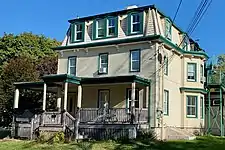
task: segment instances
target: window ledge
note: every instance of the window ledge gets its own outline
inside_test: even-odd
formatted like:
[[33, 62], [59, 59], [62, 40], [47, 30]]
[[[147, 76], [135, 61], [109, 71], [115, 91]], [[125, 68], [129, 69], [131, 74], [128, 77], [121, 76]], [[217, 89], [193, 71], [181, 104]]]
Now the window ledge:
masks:
[[197, 118], [197, 116], [192, 115], [188, 115], [185, 117], [190, 118]]

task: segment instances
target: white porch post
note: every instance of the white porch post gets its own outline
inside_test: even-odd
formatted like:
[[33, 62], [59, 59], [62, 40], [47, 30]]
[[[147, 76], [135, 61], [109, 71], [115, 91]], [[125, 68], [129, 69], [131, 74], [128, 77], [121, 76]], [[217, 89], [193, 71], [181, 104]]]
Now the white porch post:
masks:
[[131, 93], [132, 91], [131, 96], [131, 116], [132, 114], [131, 118], [132, 122], [134, 122], [135, 116], [135, 87], [136, 83], [134, 81], [132, 84], [132, 89]]
[[19, 89], [15, 89], [14, 102], [14, 108], [18, 108], [19, 100]]
[[46, 100], [47, 88], [47, 84], [45, 82], [44, 84], [43, 97], [43, 111], [47, 110], [46, 109]]
[[64, 87], [64, 111], [67, 111], [67, 102], [68, 88], [68, 82], [65, 82]]
[[76, 118], [77, 116], [76, 120], [77, 118], [75, 128], [75, 137], [77, 141], [79, 137], [78, 129], [79, 127], [80, 117], [80, 110], [81, 106], [82, 94], [82, 86], [80, 85], [78, 85], [78, 89], [77, 102], [77, 113]]
[[57, 108], [60, 112], [61, 108], [61, 101], [62, 97], [61, 99], [62, 96], [61, 91], [61, 87], [58, 87], [57, 90]]

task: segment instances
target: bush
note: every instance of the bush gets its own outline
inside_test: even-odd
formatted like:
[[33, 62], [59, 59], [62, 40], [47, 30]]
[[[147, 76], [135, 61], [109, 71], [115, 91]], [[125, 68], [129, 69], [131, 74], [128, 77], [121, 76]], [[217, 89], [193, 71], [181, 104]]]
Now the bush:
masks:
[[65, 141], [65, 136], [64, 132], [61, 131], [56, 133], [50, 132], [40, 132], [40, 134], [38, 138], [37, 137], [37, 142], [40, 143], [52, 143], [50, 144], [59, 143], [64, 143]]
[[144, 142], [149, 142], [156, 141], [157, 140], [157, 136], [155, 132], [153, 130], [149, 130], [145, 129], [147, 130], [142, 129], [138, 131], [137, 134], [137, 140], [140, 140]]

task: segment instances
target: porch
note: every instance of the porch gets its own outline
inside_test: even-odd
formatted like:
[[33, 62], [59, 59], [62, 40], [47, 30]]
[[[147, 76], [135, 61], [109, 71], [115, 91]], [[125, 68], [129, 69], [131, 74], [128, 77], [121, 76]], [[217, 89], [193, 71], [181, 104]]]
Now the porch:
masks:
[[[30, 122], [32, 124], [32, 132], [36, 130], [61, 130], [66, 131], [67, 129], [78, 138], [79, 134], [85, 132], [86, 136], [88, 128], [102, 128], [115, 126], [123, 128], [130, 127], [132, 125], [149, 124], [149, 110], [148, 104], [150, 93], [150, 81], [146, 79], [136, 76], [103, 77], [97, 78], [80, 78], [68, 75], [49, 75], [43, 77], [43, 82], [15, 83], [16, 89], [14, 103], [14, 108], [17, 109], [19, 101], [19, 93], [20, 89], [25, 88], [33, 90], [43, 91], [43, 99], [42, 112], [31, 117]], [[47, 93], [55, 93], [57, 96], [57, 111], [49, 111], [46, 107]], [[23, 118], [21, 115], [15, 118], [15, 123], [19, 123], [22, 121], [18, 118]]]

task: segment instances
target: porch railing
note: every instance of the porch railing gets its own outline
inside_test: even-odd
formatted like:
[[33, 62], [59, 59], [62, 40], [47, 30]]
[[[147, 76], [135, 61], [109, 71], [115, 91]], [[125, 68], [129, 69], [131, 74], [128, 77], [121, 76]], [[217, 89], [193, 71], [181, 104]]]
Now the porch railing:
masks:
[[[131, 116], [127, 109], [123, 108], [109, 108], [105, 113], [103, 109], [95, 108], [81, 108], [81, 112], [80, 121], [82, 123], [103, 123], [101, 122], [108, 123], [129, 123], [131, 120]], [[135, 109], [135, 120], [140, 123], [143, 123], [148, 121], [148, 109], [147, 109], [141, 108], [143, 109]]]
[[62, 113], [60, 112], [44, 112], [42, 115], [42, 124], [45, 125], [58, 125], [62, 124]]

